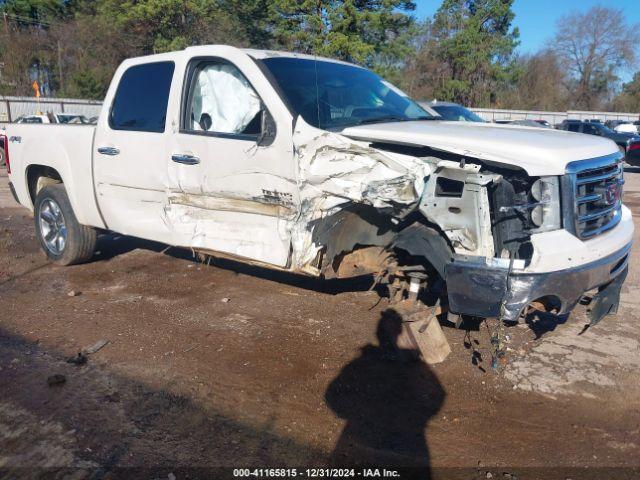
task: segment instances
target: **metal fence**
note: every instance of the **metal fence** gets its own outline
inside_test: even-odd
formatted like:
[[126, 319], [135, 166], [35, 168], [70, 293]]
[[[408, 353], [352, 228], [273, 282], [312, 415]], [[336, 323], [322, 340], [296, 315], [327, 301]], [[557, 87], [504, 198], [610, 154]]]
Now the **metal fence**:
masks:
[[89, 118], [99, 115], [103, 102], [90, 100], [59, 98], [40, 98], [40, 100], [30, 97], [0, 96], [0, 122], [14, 122], [23, 116], [28, 115], [54, 113], [68, 113], [84, 115]]
[[[20, 117], [26, 115], [53, 113], [71, 113], [84, 115], [89, 118], [99, 115], [102, 105], [101, 101], [84, 100], [80, 99], [42, 98], [38, 101], [32, 97], [20, 97], [0, 96], [0, 122], [14, 122]], [[483, 108], [470, 108], [476, 113], [487, 121], [532, 119], [537, 120], [544, 119], [555, 125], [566, 119], [576, 119], [580, 120], [597, 119], [602, 121], [613, 120], [629, 120], [634, 121], [640, 119], [640, 114], [636, 113], [575, 111], [557, 112], [521, 110], [514, 110]]]
[[527, 119], [536, 120], [546, 120], [553, 125], [559, 124], [566, 119], [586, 120], [593, 119], [598, 119], [604, 122], [608, 120], [615, 120], [636, 121], [640, 119], [640, 114], [636, 113], [609, 112], [595, 111], [577, 111], [555, 112], [543, 111], [513, 110], [482, 108], [472, 108], [470, 109], [489, 122], [500, 120], [523, 120]]

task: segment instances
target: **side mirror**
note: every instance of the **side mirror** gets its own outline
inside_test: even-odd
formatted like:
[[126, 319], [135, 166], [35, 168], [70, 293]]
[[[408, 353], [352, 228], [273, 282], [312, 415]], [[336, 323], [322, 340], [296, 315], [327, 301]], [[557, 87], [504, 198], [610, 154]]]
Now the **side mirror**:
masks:
[[276, 135], [276, 126], [275, 122], [273, 118], [267, 109], [263, 105], [261, 116], [261, 132], [256, 142], [258, 146], [270, 146], [274, 142]]

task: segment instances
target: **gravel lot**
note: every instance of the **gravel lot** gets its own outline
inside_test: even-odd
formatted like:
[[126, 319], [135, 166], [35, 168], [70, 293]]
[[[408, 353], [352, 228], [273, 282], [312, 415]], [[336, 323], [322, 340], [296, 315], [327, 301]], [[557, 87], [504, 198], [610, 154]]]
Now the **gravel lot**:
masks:
[[[206, 265], [193, 260], [190, 252], [125, 237], [102, 237], [95, 262], [63, 269], [48, 263], [36, 244], [31, 215], [12, 201], [4, 171], [0, 172], [0, 470], [10, 478], [54, 472], [46, 468], [75, 468], [75, 478], [187, 478], [231, 475], [215, 467], [321, 467], [329, 465], [430, 466], [434, 478], [637, 478], [640, 473], [640, 259], [634, 252], [619, 314], [580, 335], [586, 316], [579, 310], [559, 324], [545, 319], [510, 329], [509, 364], [501, 375], [491, 371], [486, 328], [468, 332], [445, 328], [454, 353], [438, 366], [394, 361], [378, 346], [378, 325], [395, 320], [393, 310], [365, 285], [319, 282], [218, 260]], [[632, 209], [640, 232], [640, 170], [628, 170], [625, 201]], [[103, 339], [109, 342], [80, 366], [67, 363], [65, 359]], [[47, 378], [63, 374], [65, 383], [50, 386]]]

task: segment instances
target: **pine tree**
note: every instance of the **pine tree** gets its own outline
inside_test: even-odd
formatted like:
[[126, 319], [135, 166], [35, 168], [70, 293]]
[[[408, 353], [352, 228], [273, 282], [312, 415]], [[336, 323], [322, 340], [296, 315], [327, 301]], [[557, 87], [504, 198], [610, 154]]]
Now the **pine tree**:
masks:
[[514, 51], [518, 44], [519, 33], [517, 28], [511, 28], [515, 15], [512, 9], [513, 0], [444, 0], [434, 18], [433, 31], [438, 57], [450, 67], [450, 78], [443, 80], [437, 93], [440, 98], [453, 100], [471, 106], [488, 106], [493, 103], [496, 92], [500, 86], [513, 81], [516, 74], [514, 58]]
[[415, 23], [414, 18], [408, 14], [415, 9], [415, 2], [400, 0], [275, 0], [273, 18], [275, 43], [279, 48], [341, 59], [366, 66], [385, 74], [392, 74], [398, 71], [404, 58], [410, 53], [410, 34]]

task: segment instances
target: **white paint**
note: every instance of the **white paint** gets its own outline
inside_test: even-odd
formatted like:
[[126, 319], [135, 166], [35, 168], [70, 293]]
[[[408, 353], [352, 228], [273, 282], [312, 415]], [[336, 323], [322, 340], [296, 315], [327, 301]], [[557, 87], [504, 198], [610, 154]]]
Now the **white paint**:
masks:
[[631, 123], [624, 123], [617, 125], [614, 129], [615, 131], [621, 133], [630, 133], [636, 135], [640, 132], [639, 131], [638, 126], [635, 125]]
[[429, 174], [431, 169], [429, 164], [413, 157], [383, 152], [368, 147], [366, 143], [354, 141], [337, 134], [316, 129], [299, 117], [293, 139], [297, 153], [298, 175], [298, 184], [302, 206], [299, 219], [293, 227], [293, 243], [294, 265], [301, 267], [313, 261], [322, 246], [313, 243], [310, 223], [336, 212], [342, 206], [353, 202], [371, 205], [377, 208], [392, 208], [396, 204], [410, 205], [418, 202], [424, 188], [423, 178]]
[[[491, 227], [490, 207], [486, 185], [492, 182], [495, 176], [479, 174], [480, 166], [471, 164], [461, 167], [459, 163], [450, 161], [439, 161], [428, 182], [420, 206], [421, 212], [431, 221], [440, 226], [449, 239], [456, 252], [462, 254], [480, 256], [487, 258], [494, 257], [494, 244]], [[437, 181], [439, 177], [450, 179], [464, 184], [462, 195], [458, 197], [437, 196], [436, 191]]]
[[22, 138], [21, 142], [9, 142], [9, 149], [12, 172], [9, 176], [21, 204], [33, 211], [27, 183], [26, 170], [31, 165], [41, 165], [50, 167], [58, 171], [66, 186], [68, 197], [79, 222], [105, 229], [94, 196], [94, 190], [92, 178], [91, 149], [94, 131], [93, 126], [50, 124], [46, 125], [30, 124], [10, 124], [8, 130], [10, 136], [18, 136]]
[[[9, 125], [8, 135], [22, 137], [22, 143], [10, 143], [12, 170], [11, 178], [21, 203], [31, 209], [24, 170], [31, 164], [49, 165], [60, 173], [80, 223], [175, 245], [219, 251], [285, 268], [317, 274], [311, 265], [322, 245], [313, 244], [312, 223], [353, 202], [391, 210], [416, 205], [424, 192], [424, 178], [430, 175], [436, 162], [382, 151], [369, 147], [371, 139], [421, 145], [507, 165], [520, 166], [533, 175], [563, 174], [568, 162], [617, 153], [614, 143], [592, 136], [522, 127], [435, 121], [389, 123], [353, 127], [339, 133], [320, 130], [307, 125], [302, 118], [295, 119], [253, 58], [275, 56], [312, 57], [276, 52], [245, 51], [226, 46], [203, 46], [170, 53], [127, 60], [117, 70], [104, 102], [110, 107], [122, 75], [129, 67], [150, 62], [171, 61], [175, 64], [164, 133], [112, 131], [108, 123], [109, 108], [103, 109], [97, 127], [46, 125]], [[274, 119], [278, 131], [274, 143], [266, 147], [258, 147], [254, 140], [190, 134], [180, 131], [181, 101], [187, 64], [195, 57], [223, 58], [231, 62], [248, 82]], [[563, 230], [532, 236], [535, 253], [529, 271], [552, 271], [587, 263], [620, 249], [633, 235], [629, 211], [624, 209], [622, 224], [605, 234], [584, 243]], [[488, 257], [493, 256], [486, 192], [481, 181], [468, 187], [475, 199], [460, 225], [439, 214], [438, 222], [448, 225], [447, 234], [465, 250]], [[198, 165], [182, 165], [170, 160], [173, 154], [189, 154], [201, 159]], [[107, 156], [96, 153], [103, 145], [118, 148], [121, 155]]]
[[620, 250], [633, 241], [634, 227], [631, 211], [623, 205], [621, 222], [616, 227], [591, 239], [583, 241], [563, 229], [554, 231], [535, 234], [531, 236], [534, 252], [531, 263], [525, 270], [526, 272], [537, 273], [560, 271], [596, 261]]
[[619, 152], [618, 148], [613, 141], [595, 136], [550, 129], [471, 122], [423, 121], [410, 121], [408, 122], [384, 123], [351, 127], [342, 131], [344, 135], [362, 140], [395, 142], [430, 147], [461, 155], [523, 168], [530, 176], [563, 175], [569, 162], [604, 156]]

